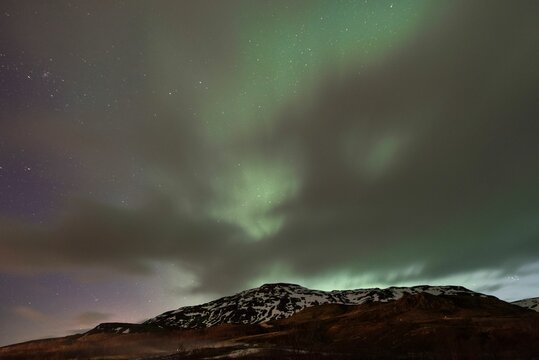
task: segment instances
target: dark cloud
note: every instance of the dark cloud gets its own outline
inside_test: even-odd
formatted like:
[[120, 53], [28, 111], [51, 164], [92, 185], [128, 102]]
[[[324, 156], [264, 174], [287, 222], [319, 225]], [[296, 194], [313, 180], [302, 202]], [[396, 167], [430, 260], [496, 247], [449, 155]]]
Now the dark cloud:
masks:
[[[418, 35], [388, 57], [343, 77], [330, 69], [324, 73], [313, 103], [293, 102], [277, 112], [276, 127], [251, 138], [228, 142], [226, 151], [206, 138], [191, 103], [195, 101], [183, 85], [204, 72], [197, 68], [204, 59], [223, 54], [222, 63], [211, 64], [203, 70], [219, 72], [234, 62], [237, 45], [225, 19], [238, 8], [204, 3], [183, 12], [171, 4], [168, 17], [149, 34], [130, 33], [131, 24], [116, 25], [125, 30], [113, 36], [152, 38], [151, 48], [162, 57], [170, 50], [170, 63], [153, 69], [161, 81], [155, 86], [138, 79], [134, 84], [155, 92], [169, 92], [174, 84], [183, 96], [173, 100], [159, 95], [147, 95], [145, 106], [134, 106], [124, 113], [90, 114], [87, 130], [60, 122], [4, 127], [11, 134], [18, 134], [13, 143], [47, 143], [36, 147], [58, 155], [68, 145], [87, 166], [80, 181], [85, 191], [96, 187], [104, 190], [98, 199], [65, 201], [61, 215], [41, 226], [7, 217], [0, 222], [0, 266], [3, 270], [101, 266], [122, 271], [148, 273], [152, 260], [176, 263], [199, 277], [198, 291], [225, 292], [241, 288], [252, 279], [261, 278], [276, 264], [282, 264], [294, 274], [306, 278], [346, 270], [351, 274], [372, 273], [378, 280], [395, 282], [419, 279], [434, 279], [458, 273], [491, 268], [506, 269], [520, 266], [539, 258], [537, 218], [539, 159], [537, 90], [539, 54], [536, 2], [461, 2], [448, 6], [447, 12], [424, 25]], [[286, 220], [276, 233], [254, 242], [240, 225], [217, 219], [211, 209], [218, 195], [213, 182], [229, 170], [229, 156], [241, 159], [252, 157], [267, 162], [289, 158], [300, 179], [297, 191], [272, 211]], [[173, 60], [183, 57], [170, 46], [176, 35], [186, 41], [182, 49], [193, 56], [197, 65], [165, 77]], [[110, 199], [122, 192], [137, 200], [136, 205], [123, 207]], [[87, 324], [105, 314], [85, 313]], [[123, 69], [118, 69], [114, 83], [121, 83]], [[197, 23], [198, 14], [205, 14], [205, 23]], [[103, 20], [111, 28], [113, 14]], [[216, 45], [198, 48], [204, 40]], [[150, 63], [153, 54], [140, 55]], [[106, 106], [112, 99], [96, 99]], [[99, 127], [109, 121], [106, 132]], [[144, 163], [143, 175], [136, 171]], [[412, 266], [418, 271], [402, 272]]]
[[29, 262], [34, 267], [90, 266], [98, 264], [106, 267], [145, 273], [149, 270], [150, 261], [162, 260], [179, 261], [186, 266], [200, 267], [207, 262], [212, 263], [226, 251], [240, 242], [239, 231], [233, 226], [179, 213], [168, 199], [161, 200], [138, 209], [128, 209], [94, 203], [77, 204], [59, 223], [46, 226], [30, 226], [26, 224], [16, 224], [12, 221], [6, 221], [2, 223], [4, 237], [1, 262], [4, 268], [28, 267]]
[[[539, 177], [537, 140], [539, 108], [536, 101], [538, 73], [535, 64], [539, 58], [536, 42], [539, 34], [528, 4], [522, 3], [516, 6], [489, 3], [489, 13], [484, 12], [485, 3], [459, 5], [437, 26], [396, 57], [349, 81], [327, 80], [315, 107], [299, 114], [284, 115], [283, 125], [272, 137], [274, 149], [293, 144], [300, 153], [303, 185], [299, 195], [278, 210], [287, 220], [285, 227], [272, 238], [251, 247], [241, 262], [230, 262], [245, 271], [250, 267], [267, 270], [274, 263], [284, 264], [305, 277], [325, 274], [329, 271], [347, 270], [357, 274], [374, 273], [380, 281], [394, 282], [436, 278], [483, 269], [513, 269], [537, 258], [539, 229], [535, 226], [537, 193], [534, 189]], [[385, 141], [400, 141], [387, 157], [388, 164], [380, 169], [369, 169], [368, 160]], [[420, 271], [409, 273], [401, 271], [417, 264]], [[342, 145], [351, 140], [351, 151]], [[223, 283], [215, 279], [213, 286]]]
[[[270, 243], [271, 253], [286, 247], [285, 259], [297, 270], [307, 275], [330, 268], [354, 268], [358, 271], [381, 271], [390, 268], [398, 269], [417, 262], [424, 267], [419, 277], [432, 278], [459, 272], [503, 266], [516, 258], [524, 261], [538, 257], [537, 227], [533, 226], [538, 192], [533, 190], [539, 177], [537, 162], [539, 147], [535, 137], [539, 129], [536, 121], [539, 111], [536, 100], [538, 73], [535, 64], [539, 57], [536, 44], [539, 34], [531, 15], [529, 4], [509, 5], [493, 4], [486, 15], [483, 4], [462, 4], [438, 26], [418, 39], [418, 43], [364, 75], [350, 81], [328, 81], [315, 109], [297, 118], [289, 119], [274, 139], [299, 143], [305, 162], [304, 186], [299, 196], [282, 209], [290, 222]], [[378, 170], [363, 166], [379, 145], [401, 140], [389, 156], [387, 167]], [[348, 160], [342, 145], [347, 138], [352, 138], [352, 154]]]

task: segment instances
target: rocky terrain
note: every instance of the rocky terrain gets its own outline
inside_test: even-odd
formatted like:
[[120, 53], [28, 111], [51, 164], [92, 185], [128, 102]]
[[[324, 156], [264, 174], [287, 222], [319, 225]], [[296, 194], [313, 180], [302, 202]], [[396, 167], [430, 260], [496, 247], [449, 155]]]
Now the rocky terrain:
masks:
[[528, 308], [533, 299], [516, 305], [457, 286], [419, 286], [407, 288], [369, 289], [323, 292], [291, 284], [268, 284], [198, 306], [185, 307], [166, 312], [140, 324], [104, 323], [83, 334], [53, 339], [33, 341], [0, 348], [0, 359], [81, 359], [150, 360], [239, 358], [250, 359], [419, 359], [539, 359], [539, 313]]
[[[399, 299], [405, 294], [428, 293], [434, 295], [452, 295], [485, 296], [459, 286], [427, 286], [378, 288], [337, 291], [328, 291], [312, 290], [295, 284], [275, 283], [244, 291], [232, 296], [221, 298], [202, 305], [183, 307], [176, 310], [166, 312], [144, 322], [143, 324], [169, 328], [185, 328], [189, 329], [207, 327], [225, 323], [238, 324], [256, 324], [288, 317], [308, 307], [326, 304], [335, 304], [356, 305], [373, 302], [386, 302]], [[118, 328], [119, 332], [126, 330], [122, 328]]]

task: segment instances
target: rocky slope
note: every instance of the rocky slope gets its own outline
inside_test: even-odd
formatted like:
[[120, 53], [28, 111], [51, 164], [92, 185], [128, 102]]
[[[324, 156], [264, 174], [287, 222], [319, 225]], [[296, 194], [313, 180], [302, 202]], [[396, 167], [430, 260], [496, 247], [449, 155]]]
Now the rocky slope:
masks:
[[360, 305], [347, 305], [335, 303], [308, 307], [288, 317], [257, 324], [222, 324], [196, 329], [160, 328], [152, 325], [109, 324], [109, 330], [124, 326], [133, 326], [132, 331], [119, 333], [103, 330], [62, 338], [34, 341], [0, 348], [0, 359], [21, 360], [113, 359], [132, 360], [161, 360], [231, 358], [254, 359], [419, 359], [539, 359], [539, 313], [500, 300], [494, 297], [465, 293], [453, 295], [433, 295], [424, 290], [413, 294], [401, 290], [399, 299], [388, 301], [389, 297], [376, 301], [368, 300]]
[[[447, 295], [486, 296], [459, 286], [434, 286], [394, 287], [383, 289], [376, 288], [366, 289], [335, 291], [328, 291], [312, 290], [295, 284], [275, 283], [244, 291], [232, 296], [224, 297], [201, 305], [182, 307], [178, 309], [166, 312], [143, 323], [147, 325], [152, 325], [164, 328], [182, 328], [191, 329], [208, 327], [220, 324], [256, 324], [286, 318], [308, 307], [326, 304], [335, 304], [356, 305], [374, 302], [386, 302], [399, 299], [405, 294], [414, 294], [425, 293], [433, 295]], [[126, 332], [126, 328], [118, 326], [116, 332]]]

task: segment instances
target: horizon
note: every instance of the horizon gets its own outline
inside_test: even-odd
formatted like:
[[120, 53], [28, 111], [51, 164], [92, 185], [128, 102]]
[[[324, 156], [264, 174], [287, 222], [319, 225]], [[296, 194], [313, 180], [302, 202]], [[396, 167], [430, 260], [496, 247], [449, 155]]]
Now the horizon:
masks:
[[4, 1], [0, 5], [0, 317], [0, 346], [44, 336], [59, 336], [103, 322], [135, 322], [167, 310], [206, 301], [271, 282], [295, 283], [313, 289], [351, 289], [449, 283], [510, 301], [539, 296], [539, 191], [538, 93], [539, 27], [534, 15], [539, 10], [536, 2], [424, 0], [332, 1], [317, 0], [143, 1]]

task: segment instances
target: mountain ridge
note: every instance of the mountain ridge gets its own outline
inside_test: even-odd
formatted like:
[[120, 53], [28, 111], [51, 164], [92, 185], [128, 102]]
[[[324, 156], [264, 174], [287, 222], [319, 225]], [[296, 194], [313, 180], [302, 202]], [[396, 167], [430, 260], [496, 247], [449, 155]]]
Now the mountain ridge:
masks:
[[[258, 287], [245, 290], [232, 295], [226, 296], [198, 305], [185, 306], [162, 313], [139, 324], [121, 323], [101, 323], [88, 332], [106, 332], [123, 333], [147, 331], [149, 329], [196, 329], [209, 327], [221, 324], [257, 324], [289, 317], [306, 308], [326, 304], [358, 305], [373, 302], [386, 302], [400, 299], [406, 294], [412, 294], [425, 293], [433, 295], [456, 295], [489, 297], [493, 296], [473, 291], [459, 285], [419, 285], [408, 287], [369, 288], [348, 290], [335, 290], [327, 291], [310, 289], [297, 284], [280, 282], [264, 284]], [[539, 297], [511, 302], [511, 304], [539, 312]]]
[[424, 292], [434, 295], [459, 295], [488, 297], [489, 295], [478, 293], [461, 286], [453, 285], [436, 286], [426, 285], [420, 285], [409, 287], [369, 288], [349, 290], [335, 290], [327, 291], [310, 289], [297, 284], [278, 282], [280, 283], [267, 283], [255, 288], [245, 290], [230, 296], [225, 296], [202, 304], [182, 307], [162, 313], [139, 324], [117, 323], [103, 323], [90, 330], [91, 333], [100, 332], [126, 333], [144, 331], [151, 329], [164, 329], [168, 328], [187, 329], [195, 329], [209, 327], [221, 324], [257, 324], [289, 317], [306, 308], [326, 304], [360, 305], [364, 303], [393, 301], [399, 299], [405, 294], [415, 294]]
[[245, 290], [234, 295], [223, 297], [200, 305], [181, 307], [175, 310], [168, 311], [145, 321], [144, 325], [155, 325], [166, 328], [203, 328], [225, 323], [236, 324], [255, 324], [288, 317], [307, 307], [329, 304], [357, 305], [369, 302], [385, 302], [399, 299], [406, 293], [413, 294], [425, 292], [435, 295], [451, 295], [488, 296], [470, 290], [460, 286], [436, 286], [422, 285], [410, 287], [391, 287], [383, 289], [375, 288], [348, 290], [334, 290], [330, 291], [314, 290], [295, 284], [285, 283], [269, 283], [256, 288]]
[[[138, 324], [106, 323], [87, 333], [52, 339], [33, 341], [0, 348], [0, 359], [21, 360], [64, 360], [78, 358], [96, 360], [108, 358], [127, 360], [158, 360], [220, 358], [269, 359], [385, 359], [389, 358], [412, 359], [452, 359], [456, 358], [483, 359], [501, 358], [508, 359], [539, 359], [539, 313], [501, 300], [495, 297], [477, 293], [461, 287], [442, 287], [420, 286], [409, 288], [371, 289], [353, 290], [349, 293], [329, 292], [334, 300], [347, 296], [357, 296], [353, 299], [364, 302], [358, 305], [327, 303], [316, 306], [307, 306], [288, 317], [251, 324], [222, 323], [202, 328], [160, 327], [156, 324]], [[244, 291], [235, 295], [247, 299], [258, 291], [266, 296], [288, 294], [300, 297], [312, 291], [298, 286], [274, 285]], [[234, 300], [234, 295], [215, 300], [213, 305], [225, 305]], [[318, 299], [326, 292], [314, 292]], [[379, 294], [384, 291], [387, 296], [380, 298]], [[287, 305], [289, 296], [284, 296]]]

